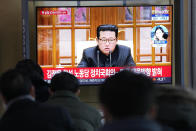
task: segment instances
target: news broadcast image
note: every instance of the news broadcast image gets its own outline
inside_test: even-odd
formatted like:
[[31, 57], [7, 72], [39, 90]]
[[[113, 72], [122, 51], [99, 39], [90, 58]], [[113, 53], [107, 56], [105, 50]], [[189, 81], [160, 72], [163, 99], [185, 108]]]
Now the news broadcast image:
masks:
[[[134, 7], [128, 6], [114, 7], [42, 7], [37, 7], [36, 11], [37, 35], [37, 63], [41, 65], [44, 73], [44, 79], [49, 80], [57, 73], [64, 71], [74, 74], [79, 80], [81, 85], [100, 84], [108, 77], [122, 70], [131, 70], [137, 73], [142, 73], [152, 78], [155, 83], [172, 84], [172, 38], [173, 40], [172, 31], [173, 33], [172, 12], [173, 6], [138, 6]], [[99, 66], [89, 67], [79, 67], [85, 49], [92, 47], [97, 47], [97, 27], [104, 24], [110, 24], [118, 26], [118, 32], [117, 45], [121, 45], [130, 48], [130, 55], [131, 55], [136, 66], [115, 66], [111, 65], [111, 61], [118, 58], [117, 54], [114, 59], [112, 56], [108, 55], [110, 65], [106, 67]], [[101, 40], [106, 43], [108, 42], [112, 43], [112, 39]], [[95, 56], [96, 62], [101, 58]]]

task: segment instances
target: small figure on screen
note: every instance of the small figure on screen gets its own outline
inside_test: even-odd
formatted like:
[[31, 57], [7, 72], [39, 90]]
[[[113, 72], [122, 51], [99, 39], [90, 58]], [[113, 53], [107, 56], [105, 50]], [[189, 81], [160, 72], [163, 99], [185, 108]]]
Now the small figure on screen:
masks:
[[165, 26], [161, 25], [158, 25], [154, 27], [151, 32], [152, 44], [153, 47], [166, 47], [168, 42], [167, 40], [168, 36], [168, 30]]
[[160, 26], [156, 28], [155, 31], [154, 40], [158, 41], [165, 40], [168, 38], [168, 34], [165, 32], [161, 26]]
[[117, 44], [118, 40], [118, 27], [114, 25], [104, 24], [106, 25], [101, 25], [97, 27], [97, 36], [96, 43], [97, 41], [97, 46], [84, 49], [82, 58], [79, 64], [78, 63], [78, 67], [118, 67], [131, 66], [135, 66], [135, 63], [131, 55], [131, 50], [129, 47]]

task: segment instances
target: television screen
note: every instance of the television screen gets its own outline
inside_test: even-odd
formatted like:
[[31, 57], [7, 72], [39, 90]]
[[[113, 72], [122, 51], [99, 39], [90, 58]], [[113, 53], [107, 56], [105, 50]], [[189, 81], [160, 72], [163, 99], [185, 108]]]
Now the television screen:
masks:
[[128, 6], [114, 7], [36, 7], [37, 21], [37, 61], [41, 66], [43, 70], [45, 80], [49, 80], [57, 73], [64, 71], [74, 74], [79, 80], [81, 85], [92, 84], [98, 84], [103, 83], [104, 79], [124, 69], [130, 69], [137, 73], [143, 73], [151, 77], [155, 83], [172, 84], [172, 44], [173, 36], [172, 37], [173, 26], [172, 20], [173, 12], [172, 14], [173, 6], [136, 6], [132, 7]]

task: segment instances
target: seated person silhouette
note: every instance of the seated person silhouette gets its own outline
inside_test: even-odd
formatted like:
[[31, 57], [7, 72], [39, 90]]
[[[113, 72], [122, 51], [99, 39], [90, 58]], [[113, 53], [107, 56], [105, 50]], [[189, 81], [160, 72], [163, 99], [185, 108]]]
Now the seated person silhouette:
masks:
[[105, 125], [99, 130], [102, 131], [164, 131], [162, 126], [153, 120], [155, 116], [156, 110], [154, 103], [155, 95], [155, 89], [153, 85], [152, 80], [146, 76], [141, 74], [136, 74], [127, 70], [124, 70], [106, 79], [104, 83], [100, 86], [99, 91], [99, 99], [103, 112], [105, 119]]
[[20, 131], [73, 131], [74, 127], [70, 117], [65, 108], [43, 104], [35, 101], [35, 92], [31, 82], [29, 78], [23, 75], [19, 71], [15, 69], [11, 69], [2, 74], [0, 78], [0, 89], [1, 95], [7, 108], [0, 121], [0, 131], [15, 131], [13, 130]]
[[176, 131], [195, 131], [196, 129], [196, 95], [194, 91], [190, 89], [181, 88], [180, 86], [173, 87], [172, 85], [171, 87], [167, 86], [169, 87], [158, 87], [157, 90], [156, 102], [158, 107], [157, 109], [158, 109], [157, 113], [156, 120], [163, 125], [173, 128]]
[[47, 102], [49, 104], [57, 105], [65, 107], [68, 111], [73, 119], [74, 125], [76, 127], [77, 131], [94, 131], [98, 130], [101, 126], [101, 122], [102, 118], [100, 113], [94, 108], [81, 101], [80, 102], [79, 96], [80, 92], [79, 83], [78, 79], [73, 75], [67, 72], [61, 72], [52, 77], [51, 82], [51, 90], [52, 90], [54, 94], [52, 96]]
[[25, 59], [18, 61], [15, 67], [18, 70], [20, 70], [20, 72], [30, 78], [35, 89], [35, 97], [36, 101], [40, 102], [44, 102], [48, 100], [49, 96], [50, 96], [49, 85], [48, 83], [44, 81], [44, 77], [43, 72], [39, 64], [35, 63], [33, 60], [29, 59]]

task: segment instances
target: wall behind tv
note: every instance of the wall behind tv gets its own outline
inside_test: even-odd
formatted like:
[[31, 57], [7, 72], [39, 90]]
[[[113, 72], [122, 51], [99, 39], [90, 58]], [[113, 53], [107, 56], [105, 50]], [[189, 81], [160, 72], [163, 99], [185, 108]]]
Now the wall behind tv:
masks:
[[14, 66], [18, 60], [22, 59], [22, 30], [21, 7], [21, 0], [8, 0], [4, 1], [1, 1], [0, 8], [0, 19], [1, 17], [0, 26], [0, 31], [1, 29], [0, 36], [0, 73], [10, 68], [14, 67]]
[[[22, 50], [23, 52], [22, 45], [22, 5], [22, 0], [5, 0], [7, 1], [2, 1], [0, 5], [0, 17], [1, 19], [0, 24], [0, 28], [1, 32], [0, 33], [0, 74], [1, 74], [8, 69], [13, 68], [14, 68], [15, 65], [19, 60], [23, 59]], [[92, 88], [88, 86], [89, 87], [82, 87], [81, 95], [80, 96], [82, 101], [84, 101], [92, 105], [97, 106], [96, 87]], [[4, 111], [2, 105], [2, 101], [0, 98], [0, 117]], [[34, 58], [36, 58], [35, 55]]]
[[[4, 1], [1, 1], [0, 8], [0, 19], [1, 17], [0, 26], [0, 70], [0, 74], [6, 70], [10, 68], [13, 68], [18, 60], [22, 59], [22, 29], [21, 9], [21, 0], [8, 0]], [[2, 101], [0, 98], [0, 117], [4, 111], [2, 105]]]
[[191, 4], [192, 6], [192, 60], [193, 74], [193, 86], [196, 90], [196, 65], [195, 67], [196, 63], [196, 59], [195, 61], [196, 57], [195, 59], [196, 55], [196, 46], [195, 41], [196, 43], [196, 36], [195, 38], [196, 34], [196, 13], [195, 15], [196, 9], [196, 1], [194, 0], [193, 0]]

